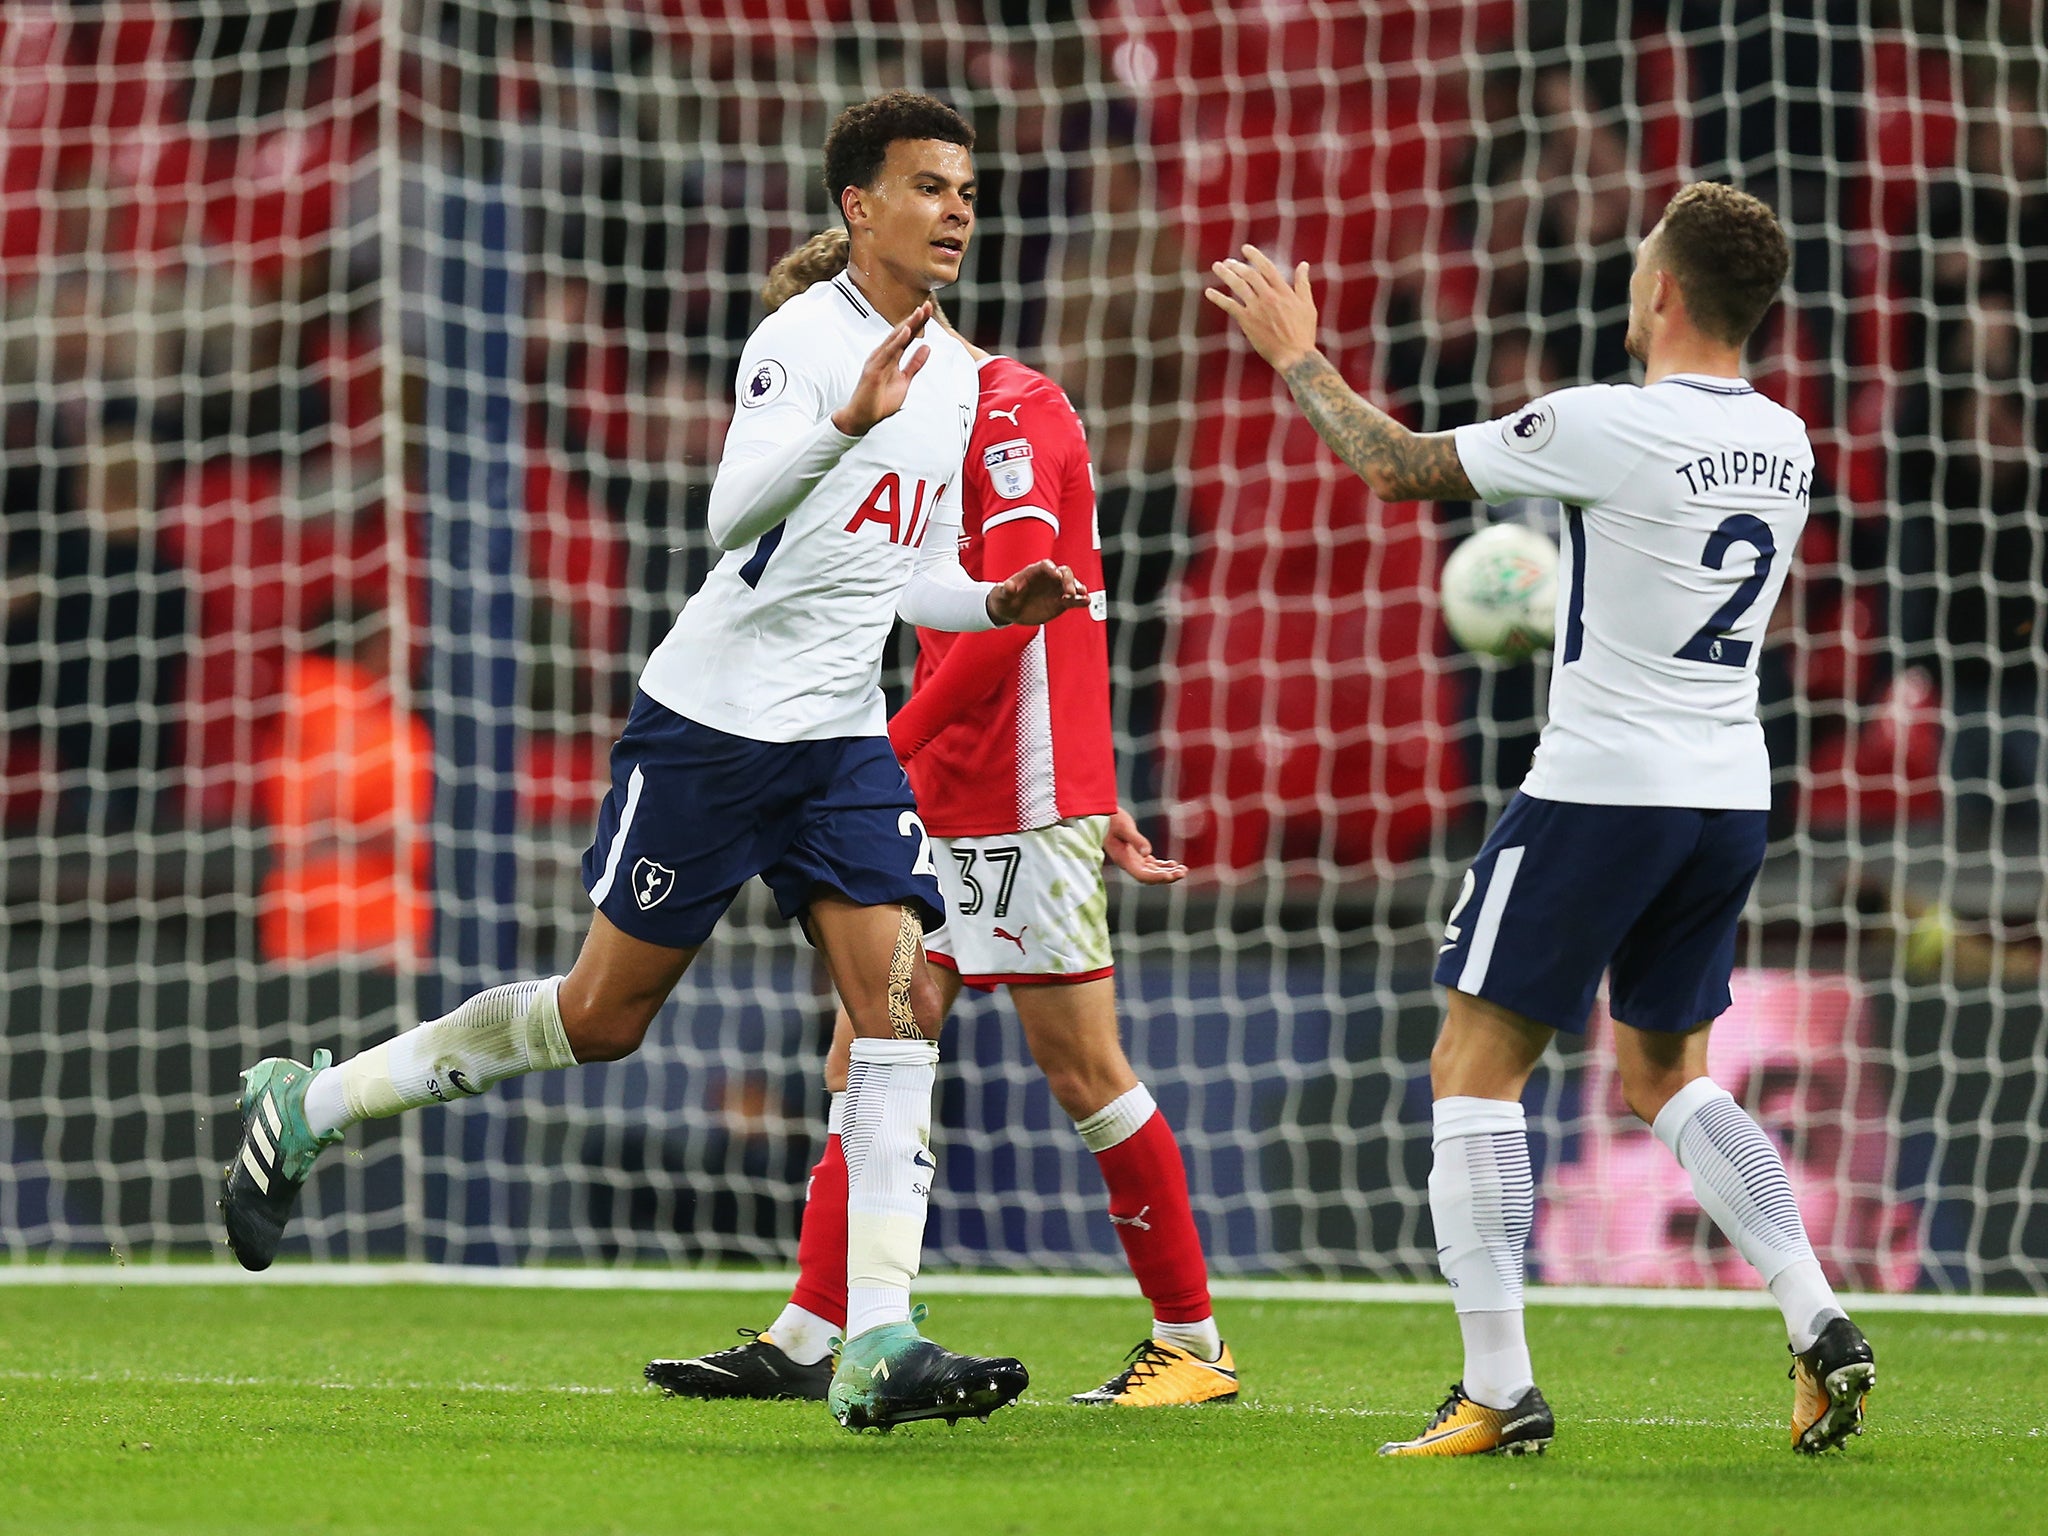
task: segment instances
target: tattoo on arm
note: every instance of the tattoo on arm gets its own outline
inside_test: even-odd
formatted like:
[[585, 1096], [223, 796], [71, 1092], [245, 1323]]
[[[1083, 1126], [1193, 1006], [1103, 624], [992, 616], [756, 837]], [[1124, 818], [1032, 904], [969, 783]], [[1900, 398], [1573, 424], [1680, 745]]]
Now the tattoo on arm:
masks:
[[1417, 435], [1361, 398], [1319, 352], [1311, 352], [1282, 375], [1308, 420], [1330, 448], [1375, 489], [1390, 500], [1477, 500], [1477, 493], [1462, 468], [1451, 432]]

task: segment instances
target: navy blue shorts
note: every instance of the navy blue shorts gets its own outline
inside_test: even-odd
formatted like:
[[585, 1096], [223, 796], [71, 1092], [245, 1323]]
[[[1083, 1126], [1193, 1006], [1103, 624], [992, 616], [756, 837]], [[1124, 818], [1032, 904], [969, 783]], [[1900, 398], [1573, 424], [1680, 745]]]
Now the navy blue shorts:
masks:
[[1610, 1013], [1616, 1020], [1638, 1029], [1682, 1034], [1726, 1011], [1739, 919], [1765, 853], [1766, 811], [1599, 806], [1546, 801], [1517, 793], [1477, 855], [1445, 928], [1434, 980], [1556, 1029], [1580, 1033], [1586, 1026], [1602, 976], [1611, 966]]
[[770, 743], [733, 736], [689, 720], [638, 692], [626, 728], [611, 754], [612, 785], [600, 808], [596, 834], [583, 859], [581, 875], [595, 905], [617, 928], [649, 943], [680, 949], [702, 945], [747, 879], [759, 875], [770, 888], [785, 919], [805, 911], [817, 886], [827, 887], [862, 905], [910, 904], [920, 908], [928, 931], [942, 925], [945, 911], [929, 841], [904, 774], [885, 736]]

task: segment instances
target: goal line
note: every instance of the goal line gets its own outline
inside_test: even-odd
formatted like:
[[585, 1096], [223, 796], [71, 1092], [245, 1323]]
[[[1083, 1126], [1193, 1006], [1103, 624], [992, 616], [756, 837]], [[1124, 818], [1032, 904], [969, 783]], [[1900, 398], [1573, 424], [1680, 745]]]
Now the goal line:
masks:
[[[499, 1268], [411, 1263], [361, 1264], [315, 1262], [277, 1267], [258, 1276], [224, 1264], [0, 1264], [0, 1285], [162, 1286], [265, 1285], [385, 1286], [427, 1285], [509, 1289], [736, 1293], [787, 1292], [797, 1276], [790, 1270], [681, 1269], [671, 1270], [557, 1267]], [[1442, 1300], [1442, 1286], [1426, 1282], [1221, 1279], [1209, 1287], [1218, 1302], [1434, 1303]], [[922, 1295], [1046, 1299], [1137, 1298], [1140, 1292], [1129, 1278], [1040, 1274], [941, 1273], [920, 1277], [915, 1290]], [[1767, 1292], [1541, 1285], [1528, 1288], [1531, 1306], [1711, 1310], [1767, 1310], [1773, 1305]], [[2048, 1316], [2048, 1297], [1844, 1293], [1843, 1304], [1852, 1314], [1890, 1312], [1985, 1316]]]

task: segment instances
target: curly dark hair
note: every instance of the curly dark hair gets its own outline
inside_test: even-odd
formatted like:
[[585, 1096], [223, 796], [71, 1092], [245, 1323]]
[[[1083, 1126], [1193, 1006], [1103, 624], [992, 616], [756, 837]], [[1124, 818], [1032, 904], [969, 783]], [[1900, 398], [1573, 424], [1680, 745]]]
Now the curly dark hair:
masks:
[[1656, 258], [1674, 275], [1694, 326], [1714, 339], [1739, 346], [1759, 324], [1779, 294], [1790, 264], [1787, 238], [1772, 209], [1755, 197], [1720, 182], [1702, 181], [1687, 185], [1671, 199], [1663, 214]]
[[931, 96], [898, 89], [849, 107], [838, 116], [824, 144], [824, 183], [835, 210], [841, 208], [841, 195], [848, 186], [869, 187], [880, 173], [890, 145], [899, 140], [937, 140], [972, 149], [976, 135], [958, 111]]

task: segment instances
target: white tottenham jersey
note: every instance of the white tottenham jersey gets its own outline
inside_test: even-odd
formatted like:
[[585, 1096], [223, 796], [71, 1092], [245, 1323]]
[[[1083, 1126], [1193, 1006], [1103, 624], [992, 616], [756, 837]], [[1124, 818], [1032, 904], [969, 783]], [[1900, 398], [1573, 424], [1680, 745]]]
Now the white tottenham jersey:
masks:
[[[956, 554], [960, 531], [960, 472], [978, 397], [977, 364], [962, 343], [936, 322], [922, 334], [930, 353], [900, 409], [857, 440], [837, 439], [845, 451], [784, 520], [752, 542], [725, 554], [648, 660], [639, 685], [648, 695], [682, 716], [732, 735], [774, 742], [883, 734], [887, 710], [879, 682], [883, 658], [905, 588], [924, 548]], [[866, 360], [891, 329], [844, 273], [791, 299], [762, 323], [744, 349], [736, 377], [737, 402], [718, 473], [794, 455], [850, 397]]]
[[1769, 766], [1757, 711], [1759, 651], [1807, 516], [1814, 458], [1801, 420], [1738, 379], [1676, 374], [1649, 386], [1589, 386], [1556, 392], [1501, 420], [1457, 428], [1455, 444], [1467, 476], [1489, 504], [1521, 496], [1553, 497], [1565, 505], [1549, 717], [1523, 791], [1534, 797], [1571, 803], [1761, 810], [1769, 806]]

